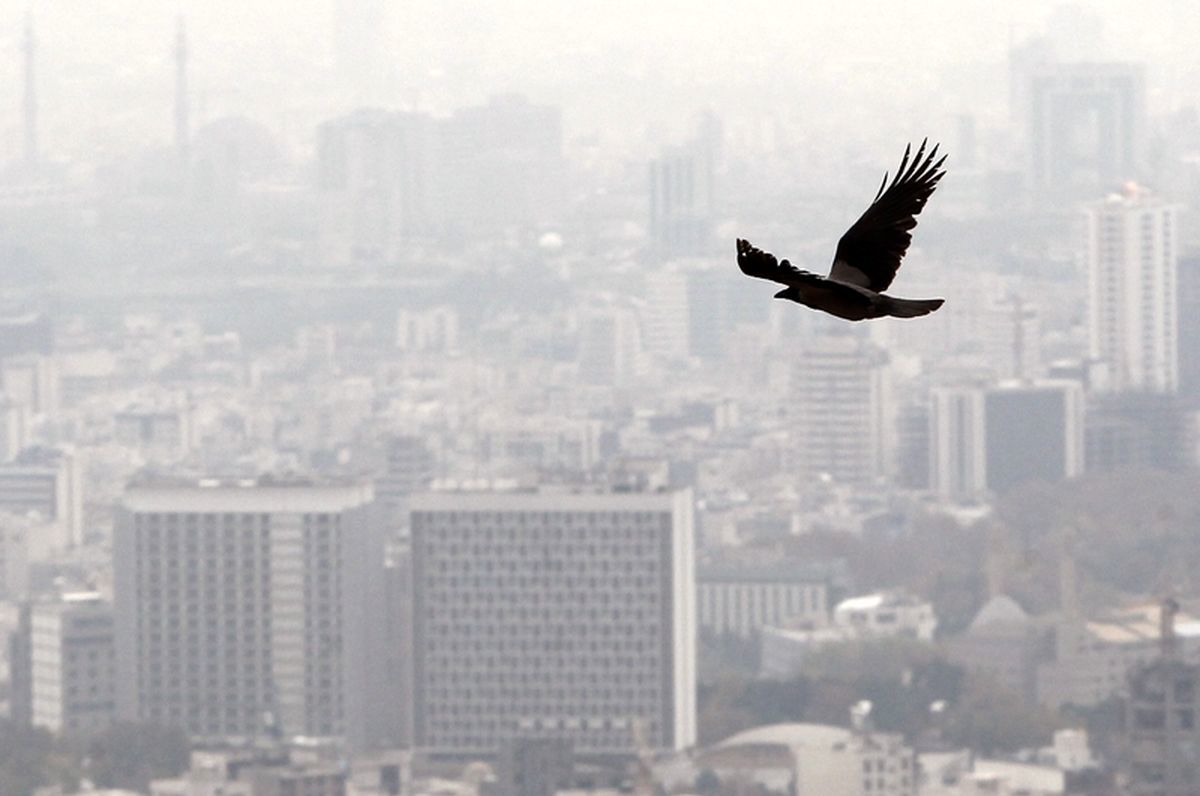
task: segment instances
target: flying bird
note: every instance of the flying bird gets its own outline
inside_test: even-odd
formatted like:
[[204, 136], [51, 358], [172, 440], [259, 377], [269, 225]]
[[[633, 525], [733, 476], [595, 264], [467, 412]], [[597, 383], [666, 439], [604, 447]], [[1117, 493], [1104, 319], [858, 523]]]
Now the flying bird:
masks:
[[927, 138], [911, 158], [911, 143], [906, 149], [899, 168], [889, 185], [887, 173], [870, 206], [839, 240], [831, 270], [827, 277], [796, 268], [787, 259], [781, 260], [742, 239], [737, 240], [738, 266], [744, 274], [786, 285], [774, 298], [786, 299], [852, 321], [888, 317], [910, 318], [929, 314], [943, 305], [944, 299], [908, 299], [889, 296], [884, 292], [891, 284], [911, 241], [911, 231], [917, 224], [916, 219], [945, 172], [940, 169], [946, 158], [937, 159], [938, 144], [926, 155]]

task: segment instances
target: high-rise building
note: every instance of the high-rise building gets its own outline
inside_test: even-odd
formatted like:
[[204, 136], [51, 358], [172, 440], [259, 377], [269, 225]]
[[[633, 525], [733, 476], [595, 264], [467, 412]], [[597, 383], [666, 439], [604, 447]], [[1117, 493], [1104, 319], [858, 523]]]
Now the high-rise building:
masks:
[[1124, 190], [1086, 208], [1086, 248], [1088, 272], [1088, 311], [1091, 355], [1109, 366], [1113, 389], [1124, 391], [1174, 392], [1178, 385], [1177, 240], [1177, 207], [1130, 184]]
[[886, 353], [868, 341], [852, 334], [822, 336], [799, 352], [793, 370], [792, 387], [797, 468], [809, 476], [829, 475], [842, 483], [864, 483], [889, 473], [890, 429], [885, 377]]
[[226, 484], [203, 482], [185, 485], [145, 485], [128, 488], [118, 508], [114, 544], [114, 573], [119, 682], [118, 707], [121, 718], [183, 728], [194, 737], [218, 739], [287, 736], [345, 737], [356, 746], [370, 742], [361, 735], [373, 710], [397, 710], [395, 702], [370, 690], [375, 660], [369, 642], [383, 605], [383, 540], [370, 486], [327, 484]]
[[1139, 65], [1123, 63], [1047, 63], [1029, 69], [1026, 101], [1030, 104], [1027, 116], [1033, 183], [1040, 200], [1083, 199], [1140, 177], [1141, 151], [1145, 134], [1145, 97], [1143, 68]]
[[708, 253], [713, 230], [712, 160], [690, 148], [664, 150], [659, 157], [651, 161], [648, 171], [649, 201], [649, 237], [658, 256], [668, 259], [676, 257]]
[[652, 272], [646, 276], [646, 301], [641, 310], [641, 338], [645, 351], [662, 360], [669, 361], [687, 358], [689, 351], [689, 337], [690, 313], [687, 274], [677, 269], [669, 268]]
[[941, 497], [952, 499], [970, 498], [982, 495], [986, 489], [986, 467], [985, 424], [982, 389], [967, 387], [963, 388], [936, 388], [931, 391], [928, 419], [929, 426], [930, 488]]
[[469, 235], [514, 227], [534, 227], [556, 221], [561, 215], [566, 191], [565, 166], [562, 149], [562, 111], [559, 107], [534, 103], [517, 94], [494, 96], [483, 104], [459, 109], [439, 125], [439, 179], [444, 189], [442, 198], [450, 233]]
[[1081, 386], [1072, 382], [1012, 382], [993, 387], [936, 388], [931, 392], [930, 419], [930, 468], [933, 491], [945, 498], [957, 500], [979, 498], [988, 492], [1002, 493], [1030, 480], [1054, 483], [1082, 474], [1084, 465], [1084, 404]]
[[319, 247], [324, 264], [342, 266], [357, 262], [390, 263], [397, 258], [403, 246], [437, 228], [436, 189], [439, 184], [434, 120], [423, 114], [361, 110], [322, 125], [318, 131]]
[[22, 607], [19, 625], [13, 640], [14, 719], [58, 733], [87, 733], [107, 727], [115, 718], [115, 655], [112, 604], [92, 592], [74, 592], [26, 603]]
[[444, 493], [418, 495], [412, 502], [415, 745], [433, 753], [465, 756], [494, 755], [514, 739], [563, 738], [581, 755], [630, 754], [635, 748], [636, 726], [644, 730], [646, 743], [653, 748], [682, 749], [695, 741], [695, 626], [692, 499], [689, 493]]

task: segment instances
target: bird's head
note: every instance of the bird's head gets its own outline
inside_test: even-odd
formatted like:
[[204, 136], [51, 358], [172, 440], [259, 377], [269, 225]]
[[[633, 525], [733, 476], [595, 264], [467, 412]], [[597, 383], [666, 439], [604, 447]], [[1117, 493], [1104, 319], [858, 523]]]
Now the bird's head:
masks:
[[786, 299], [794, 301], [799, 301], [800, 296], [799, 289], [794, 286], [790, 286], [774, 295], [774, 298], [779, 299]]

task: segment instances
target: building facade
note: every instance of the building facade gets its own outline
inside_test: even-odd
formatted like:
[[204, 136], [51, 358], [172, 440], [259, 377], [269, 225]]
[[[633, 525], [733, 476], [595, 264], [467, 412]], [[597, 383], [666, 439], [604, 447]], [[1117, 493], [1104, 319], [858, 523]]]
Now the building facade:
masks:
[[772, 567], [730, 566], [713, 563], [701, 568], [698, 574], [697, 600], [699, 629], [701, 633], [719, 636], [728, 634], [746, 638], [752, 637], [764, 627], [822, 626], [829, 620], [827, 572], [808, 572], [794, 564]]
[[35, 513], [41, 518], [54, 524], [54, 539], [29, 539], [32, 554], [37, 555], [53, 550], [64, 550], [82, 543], [83, 527], [82, 468], [80, 462], [73, 452], [29, 447], [13, 461], [0, 466], [0, 511], [21, 515]]
[[114, 546], [119, 683], [118, 704], [122, 718], [184, 728], [194, 737], [215, 739], [305, 735], [364, 741], [355, 734], [372, 710], [396, 707], [369, 694], [372, 662], [368, 647], [383, 588], [383, 540], [369, 485], [229, 485], [203, 482], [189, 485], [148, 485], [129, 488], [118, 509]]
[[682, 749], [695, 740], [695, 653], [692, 498], [689, 492], [645, 494], [445, 493], [418, 495], [412, 505], [414, 623], [414, 713], [416, 746], [436, 753], [463, 756], [493, 755], [517, 738], [564, 738], [581, 754], [628, 754], [635, 748], [634, 727], [641, 721], [647, 743], [654, 748]]
[[1177, 207], [1130, 184], [1119, 194], [1115, 194], [1085, 209], [1090, 354], [1109, 366], [1112, 390], [1166, 393], [1175, 392], [1179, 383], [1177, 265]]
[[88, 733], [105, 728], [115, 720], [115, 643], [112, 604], [95, 592], [74, 592], [22, 604], [18, 627], [11, 644], [12, 659], [13, 717], [16, 721], [43, 728], [55, 733]]
[[990, 387], [937, 388], [932, 391], [930, 402], [930, 467], [933, 491], [946, 500], [978, 499], [989, 492], [1002, 493], [1031, 480], [1054, 483], [1082, 474], [1085, 462], [1084, 400], [1082, 388], [1077, 383], [1062, 381], [1008, 382]]

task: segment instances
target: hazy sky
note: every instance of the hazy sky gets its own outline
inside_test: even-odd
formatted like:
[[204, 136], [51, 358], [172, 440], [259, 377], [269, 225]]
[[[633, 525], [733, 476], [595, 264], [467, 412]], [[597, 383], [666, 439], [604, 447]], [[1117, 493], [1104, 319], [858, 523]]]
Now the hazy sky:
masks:
[[[1200, 38], [1200, 18], [1188, 0], [1112, 0], [1074, 4], [1077, 12], [1053, 14], [1041, 0], [916, 0], [907, 3], [744, 0], [734, 3], [627, 0], [581, 3], [540, 0], [395, 0], [383, 3], [388, 17], [384, 51], [392, 66], [392, 97], [439, 111], [501, 91], [518, 91], [568, 107], [568, 123], [578, 128], [660, 126], [679, 112], [710, 106], [739, 114], [763, 105], [790, 116], [830, 119], [840, 113], [882, 118], [901, 113], [903, 128], [950, 105], [983, 115], [993, 111], [1005, 88], [983, 66], [1001, 67], [1009, 43], [1058, 25], [1064, 39], [1076, 39], [1072, 26], [1092, 13], [1102, 24], [1098, 56], [1151, 62], [1155, 102], [1194, 102], [1200, 61], [1192, 43]], [[171, 51], [175, 19], [182, 13], [188, 20], [197, 119], [240, 113], [258, 118], [291, 142], [311, 137], [311, 123], [337, 104], [334, 37], [337, 0], [103, 0], [0, 1], [0, 143], [12, 147], [19, 139], [21, 25], [26, 9], [33, 6], [40, 45], [42, 112], [47, 149], [71, 156], [166, 140], [170, 133]], [[348, 8], [380, 0], [340, 0]]]

